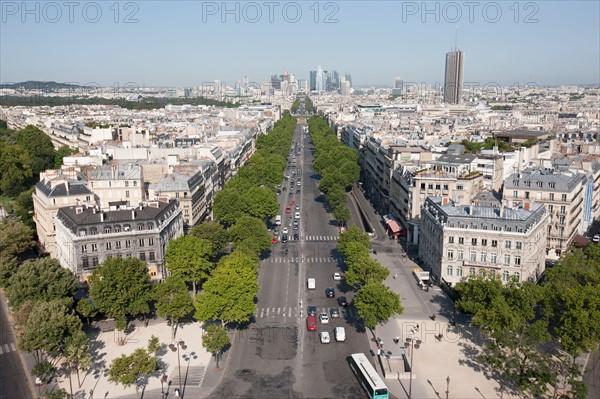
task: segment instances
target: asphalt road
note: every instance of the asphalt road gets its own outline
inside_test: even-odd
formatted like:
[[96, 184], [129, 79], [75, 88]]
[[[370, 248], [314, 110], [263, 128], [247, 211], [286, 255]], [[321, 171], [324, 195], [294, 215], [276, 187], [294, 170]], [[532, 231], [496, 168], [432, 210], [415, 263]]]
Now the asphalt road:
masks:
[[[343, 281], [334, 281], [332, 276], [335, 271], [341, 271], [335, 247], [339, 228], [333, 223], [318, 189], [318, 177], [312, 168], [313, 152], [314, 148], [300, 124], [296, 128], [293, 147], [301, 154], [294, 153], [297, 176], [301, 176], [301, 185], [297, 186], [297, 178], [282, 182], [288, 189], [279, 196], [283, 227], [288, 226], [291, 236], [298, 231], [301, 240], [275, 244], [270, 254], [262, 261], [259, 276], [259, 290], [255, 319], [247, 328], [239, 331], [232, 348], [226, 371], [221, 383], [211, 396], [225, 398], [360, 398], [367, 397], [349, 367], [346, 358], [352, 353], [369, 351], [368, 337], [357, 322], [356, 311], [352, 307], [343, 310], [340, 318], [331, 318], [329, 324], [318, 324], [317, 332], [308, 332], [306, 325], [306, 309], [308, 305], [316, 306], [319, 312], [329, 312], [329, 308], [337, 305], [337, 296], [346, 292]], [[300, 230], [292, 230], [291, 225], [295, 211], [295, 203], [289, 215], [283, 211], [293, 201], [300, 205]], [[344, 326], [346, 330], [346, 342], [336, 342], [333, 338], [333, 331], [335, 326]], [[322, 331], [328, 331], [332, 337], [332, 343], [322, 345], [317, 334]], [[306, 281], [307, 277], [316, 278], [316, 290], [308, 290]], [[327, 298], [324, 291], [328, 286], [336, 290], [336, 298]], [[288, 195], [291, 181], [294, 185], [293, 196]], [[348, 293], [346, 298], [351, 299], [353, 293]], [[297, 188], [301, 188], [301, 194], [296, 193]], [[284, 173], [291, 175], [291, 169]]]
[[27, 371], [23, 369], [23, 365], [21, 361], [19, 353], [16, 347], [16, 341], [12, 327], [12, 323], [9, 319], [7, 306], [4, 295], [0, 293], [0, 321], [2, 328], [0, 331], [0, 399], [25, 399], [33, 397], [33, 393], [30, 389], [30, 384]]

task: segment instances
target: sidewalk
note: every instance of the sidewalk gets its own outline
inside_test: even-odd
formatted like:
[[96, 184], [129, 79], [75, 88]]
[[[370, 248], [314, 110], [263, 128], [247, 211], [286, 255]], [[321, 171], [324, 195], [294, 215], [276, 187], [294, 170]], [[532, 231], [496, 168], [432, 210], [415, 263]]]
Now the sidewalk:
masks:
[[[94, 360], [92, 367], [87, 372], [80, 372], [81, 385], [78, 384], [76, 372], [72, 374], [73, 394], [74, 399], [86, 399], [93, 398], [100, 399], [119, 398], [126, 399], [139, 397], [134, 386], [127, 387], [108, 381], [108, 369], [113, 359], [123, 354], [129, 354], [138, 348], [146, 348], [152, 334], [158, 337], [163, 347], [158, 356], [159, 363], [164, 369], [156, 372], [147, 379], [145, 386], [141, 387], [139, 393], [143, 399], [161, 399], [163, 389], [167, 398], [175, 397], [174, 390], [179, 387], [179, 370], [181, 374], [181, 397], [194, 398], [208, 397], [220, 379], [227, 360], [227, 352], [219, 362], [220, 370], [215, 370], [215, 358], [203, 348], [201, 338], [203, 331], [200, 323], [196, 322], [179, 325], [176, 334], [175, 341], [185, 341], [186, 349], [180, 348], [180, 369], [178, 362], [178, 353], [170, 350], [168, 345], [172, 343], [170, 326], [162, 319], [150, 320], [147, 327], [139, 320], [135, 320], [133, 330], [127, 335], [125, 345], [118, 345], [118, 331], [100, 332], [96, 330], [88, 335], [91, 339], [90, 344]], [[68, 375], [58, 379], [58, 386], [70, 392]], [[167, 382], [161, 386], [161, 377], [164, 372], [167, 376]]]

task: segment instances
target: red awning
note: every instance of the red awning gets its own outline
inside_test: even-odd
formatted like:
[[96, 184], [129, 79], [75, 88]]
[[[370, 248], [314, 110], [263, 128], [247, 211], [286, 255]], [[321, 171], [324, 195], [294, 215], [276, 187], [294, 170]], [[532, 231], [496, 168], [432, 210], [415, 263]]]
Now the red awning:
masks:
[[398, 233], [402, 230], [401, 229], [397, 222], [393, 220], [389, 220], [391, 221], [388, 221], [388, 226], [392, 233]]

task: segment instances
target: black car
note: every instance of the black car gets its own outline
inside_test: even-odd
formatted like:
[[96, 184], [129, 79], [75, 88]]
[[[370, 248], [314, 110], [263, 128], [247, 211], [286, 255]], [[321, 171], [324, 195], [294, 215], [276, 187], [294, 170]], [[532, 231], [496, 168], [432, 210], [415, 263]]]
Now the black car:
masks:
[[337, 298], [338, 304], [341, 306], [346, 306], [349, 304], [344, 296], [341, 296]]
[[332, 307], [330, 310], [330, 314], [332, 318], [338, 318], [340, 317], [340, 313], [339, 308], [335, 307]]
[[299, 234], [297, 233], [295, 233], [293, 237], [295, 241], [299, 240]]
[[290, 197], [292, 197], [293, 196], [293, 192], [290, 191], [288, 195]]
[[308, 316], [316, 316], [317, 312], [317, 310], [316, 306], [308, 306], [307, 309]]
[[282, 238], [282, 243], [284, 243], [288, 242], [288, 237], [287, 235], [283, 235]]
[[297, 194], [300, 194], [301, 192], [300, 188], [299, 190], [298, 188], [296, 191]]
[[326, 295], [328, 298], [332, 298], [335, 297], [335, 292], [333, 288], [332, 287], [328, 287], [326, 290]]

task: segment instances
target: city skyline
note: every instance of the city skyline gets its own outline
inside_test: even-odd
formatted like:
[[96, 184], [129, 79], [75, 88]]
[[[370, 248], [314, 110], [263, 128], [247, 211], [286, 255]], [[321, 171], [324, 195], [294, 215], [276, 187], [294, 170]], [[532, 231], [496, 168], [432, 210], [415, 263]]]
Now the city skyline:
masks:
[[1, 12], [2, 23], [0, 39], [0, 81], [6, 83], [31, 80], [87, 83], [94, 82], [102, 86], [123, 85], [133, 82], [141, 87], [192, 87], [217, 80], [233, 85], [247, 75], [252, 83], [268, 81], [271, 74], [292, 73], [299, 79], [310, 79], [309, 72], [319, 65], [352, 75], [354, 86], [388, 86], [397, 76], [405, 82], [436, 84], [443, 88], [444, 71], [440, 58], [455, 46], [455, 33], [458, 28], [458, 49], [469, 53], [469, 62], [464, 71], [464, 85], [524, 85], [532, 83], [542, 86], [598, 84], [600, 72], [598, 2], [493, 3], [439, 3], [397, 2], [279, 3], [270, 10], [263, 3], [231, 2], [229, 9], [221, 9], [221, 2], [185, 2], [171, 3], [143, 1], [115, 3], [77, 3], [79, 8], [68, 9], [61, 3], [44, 2], [32, 3], [28, 9], [18, 2], [3, 2]]

